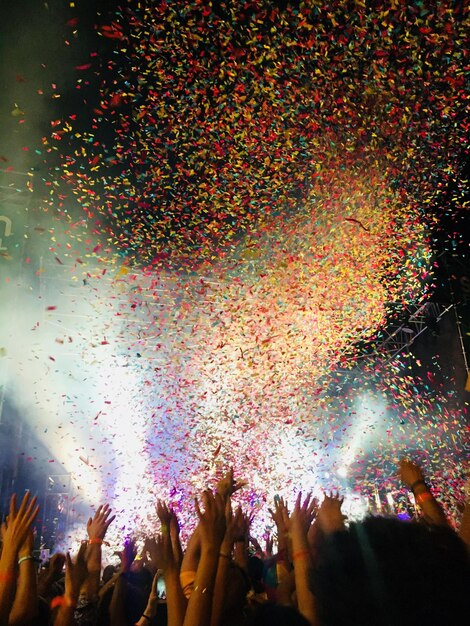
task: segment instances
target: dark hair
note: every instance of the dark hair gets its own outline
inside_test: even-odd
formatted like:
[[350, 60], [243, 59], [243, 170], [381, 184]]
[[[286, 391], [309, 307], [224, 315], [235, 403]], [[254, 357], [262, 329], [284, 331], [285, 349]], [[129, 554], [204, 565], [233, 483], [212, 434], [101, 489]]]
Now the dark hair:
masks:
[[428, 626], [459, 623], [460, 615], [465, 614], [470, 580], [469, 558], [465, 545], [449, 527], [429, 527], [413, 522], [406, 522], [395, 519], [371, 517], [361, 522], [352, 523], [348, 529], [323, 538], [319, 541], [317, 567], [313, 570], [311, 579], [312, 589], [316, 597], [319, 622], [323, 626], [386, 626], [424, 624]]

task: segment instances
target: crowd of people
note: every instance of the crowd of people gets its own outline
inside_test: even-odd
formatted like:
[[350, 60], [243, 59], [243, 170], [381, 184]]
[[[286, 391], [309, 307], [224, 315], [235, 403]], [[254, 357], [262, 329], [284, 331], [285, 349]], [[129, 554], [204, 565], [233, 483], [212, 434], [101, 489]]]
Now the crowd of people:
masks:
[[27, 492], [19, 504], [14, 494], [11, 498], [9, 512], [1, 528], [0, 585], [0, 626], [165, 626], [360, 626], [455, 625], [468, 618], [468, 591], [470, 587], [470, 503], [463, 504], [459, 525], [447, 519], [419, 465], [403, 458], [399, 467], [400, 478], [413, 495], [420, 512], [419, 519], [405, 520], [390, 516], [368, 516], [361, 521], [349, 522], [342, 512], [342, 499], [338, 493], [325, 494], [321, 504], [313, 497], [299, 493], [291, 511], [283, 498], [276, 498], [270, 511], [277, 533], [262, 546], [250, 534], [251, 516], [232, 504], [232, 496], [243, 487], [230, 470], [218, 483], [214, 491], [207, 489], [195, 503], [196, 527], [183, 550], [177, 514], [161, 500], [156, 504], [160, 527], [157, 535], [147, 538], [139, 551], [131, 538], [124, 539], [118, 566], [102, 567], [102, 548], [108, 528], [115, 519], [109, 506], [101, 505], [87, 524], [87, 540], [82, 542], [76, 555], [56, 553], [39, 571], [33, 555], [34, 542], [33, 525], [39, 510], [36, 499]]

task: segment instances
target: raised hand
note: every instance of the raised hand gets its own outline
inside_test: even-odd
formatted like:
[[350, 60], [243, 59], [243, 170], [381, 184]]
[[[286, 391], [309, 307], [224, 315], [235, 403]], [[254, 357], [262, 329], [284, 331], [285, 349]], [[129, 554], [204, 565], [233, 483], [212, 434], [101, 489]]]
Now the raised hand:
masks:
[[162, 527], [162, 533], [169, 529], [170, 524], [172, 517], [174, 514], [173, 509], [169, 508], [165, 501], [161, 500], [157, 500], [157, 504], [156, 507], [157, 511], [157, 515], [161, 523]]
[[121, 563], [121, 571], [125, 573], [130, 572], [131, 566], [135, 559], [137, 554], [137, 549], [136, 544], [134, 539], [129, 539], [125, 541], [124, 546], [122, 551], [115, 553], [119, 556]]
[[253, 518], [242, 511], [241, 507], [237, 507], [234, 514], [229, 505], [226, 509], [226, 537], [229, 542], [233, 543], [238, 542], [247, 541], [250, 527]]
[[420, 467], [416, 464], [405, 458], [401, 458], [399, 464], [399, 475], [402, 481], [410, 490], [412, 486], [418, 484], [422, 482], [424, 485], [424, 476], [422, 471]]
[[289, 520], [289, 511], [286, 503], [282, 497], [275, 497], [274, 502], [274, 511], [270, 507], [268, 510], [277, 528], [278, 536], [287, 534], [288, 530]]
[[48, 568], [51, 575], [55, 578], [59, 578], [62, 574], [63, 568], [66, 562], [66, 556], [62, 553], [55, 553], [50, 559]]
[[162, 533], [165, 539], [168, 538], [168, 544], [170, 545], [173, 552], [173, 558], [178, 567], [180, 566], [183, 556], [179, 535], [180, 529], [178, 520], [175, 511], [171, 508], [162, 500], [157, 500], [157, 514], [160, 520]]
[[195, 500], [195, 506], [199, 521], [199, 530], [201, 538], [202, 547], [214, 547], [218, 550], [223, 539], [226, 529], [225, 504], [223, 496], [218, 493], [214, 494], [209, 490], [205, 490], [202, 496], [202, 500], [204, 507], [204, 511], [201, 511], [197, 497]]
[[33, 552], [34, 548], [34, 534], [31, 526], [22, 545], [19, 550], [18, 556], [21, 557], [31, 556]]
[[246, 482], [240, 482], [234, 479], [233, 472], [233, 468], [230, 468], [228, 472], [219, 480], [216, 486], [216, 492], [221, 495], [225, 499], [231, 497], [235, 492], [239, 490], [247, 484]]
[[325, 494], [322, 502], [318, 510], [317, 517], [317, 522], [321, 530], [326, 533], [330, 533], [344, 528], [344, 521], [347, 517], [341, 513], [341, 509], [344, 499], [337, 493], [330, 492], [330, 495]]
[[292, 533], [296, 532], [301, 533], [306, 536], [317, 513], [318, 509], [318, 504], [316, 499], [312, 497], [311, 493], [308, 494], [302, 504], [302, 494], [299, 492], [296, 503], [289, 520], [289, 528]]
[[17, 510], [16, 494], [13, 494], [10, 500], [9, 514], [2, 528], [3, 544], [3, 550], [9, 553], [17, 555], [27, 539], [32, 535], [32, 525], [38, 513], [39, 509], [36, 497], [31, 498], [29, 492], [26, 492], [19, 508]]
[[87, 531], [90, 541], [97, 540], [103, 540], [109, 526], [115, 518], [115, 516], [111, 516], [111, 509], [107, 503], [99, 507], [92, 518], [89, 518], [87, 525]]
[[273, 551], [274, 539], [271, 533], [267, 532], [265, 536], [265, 554], [267, 557], [271, 557], [273, 555]]
[[82, 543], [76, 557], [73, 562], [68, 552], [66, 555], [65, 588], [65, 595], [71, 604], [76, 604], [80, 593], [80, 590], [88, 574], [86, 559], [85, 555], [87, 547], [86, 543]]

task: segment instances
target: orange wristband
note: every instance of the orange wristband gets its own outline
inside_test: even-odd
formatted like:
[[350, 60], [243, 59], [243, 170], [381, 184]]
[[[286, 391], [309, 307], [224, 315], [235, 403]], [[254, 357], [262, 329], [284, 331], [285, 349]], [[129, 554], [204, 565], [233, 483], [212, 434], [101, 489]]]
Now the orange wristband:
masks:
[[434, 499], [431, 493], [429, 492], [424, 492], [415, 496], [415, 499], [418, 504], [421, 505], [425, 502]]
[[305, 550], [304, 551], [300, 551], [293, 553], [292, 558], [293, 561], [300, 559], [300, 558], [309, 557], [311, 556], [309, 551]]
[[12, 571], [6, 571], [4, 572], [0, 572], [0, 582], [10, 582], [16, 579], [16, 574]]
[[51, 608], [53, 609], [59, 607], [65, 607], [74, 608], [76, 607], [76, 603], [71, 600], [71, 599], [64, 595], [62, 596], [57, 596], [53, 598], [50, 604]]
[[88, 544], [92, 545], [93, 544], [102, 545], [103, 541], [101, 538], [93, 538], [88, 540]]

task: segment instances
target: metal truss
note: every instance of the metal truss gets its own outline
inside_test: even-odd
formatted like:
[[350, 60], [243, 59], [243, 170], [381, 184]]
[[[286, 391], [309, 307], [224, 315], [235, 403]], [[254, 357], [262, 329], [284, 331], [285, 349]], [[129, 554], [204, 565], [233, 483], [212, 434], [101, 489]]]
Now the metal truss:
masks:
[[450, 311], [454, 308], [454, 304], [441, 304], [434, 302], [429, 302], [419, 305], [407, 305], [404, 309], [399, 323], [389, 323], [386, 328], [382, 330], [378, 338], [374, 343], [374, 350], [357, 358], [364, 360], [379, 359], [384, 365], [393, 360], [396, 356], [412, 345], [417, 338], [427, 331], [434, 333], [438, 333], [438, 325], [441, 319]]

